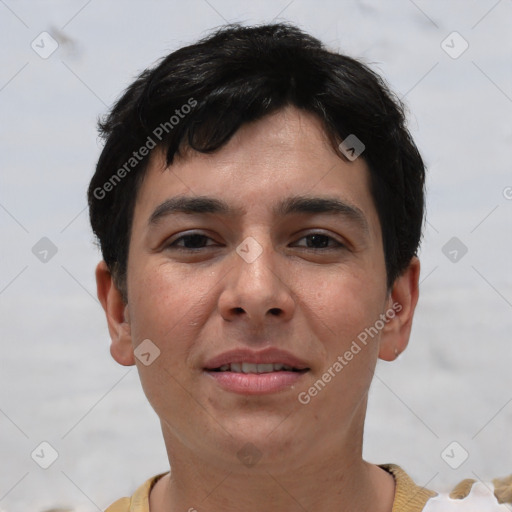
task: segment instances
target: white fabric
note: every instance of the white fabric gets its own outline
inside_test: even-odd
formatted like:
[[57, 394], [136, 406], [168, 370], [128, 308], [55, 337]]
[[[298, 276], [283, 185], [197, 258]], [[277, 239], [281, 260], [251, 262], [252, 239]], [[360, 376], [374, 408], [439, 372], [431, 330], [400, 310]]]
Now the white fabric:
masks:
[[470, 493], [464, 499], [451, 499], [448, 493], [440, 493], [436, 497], [429, 499], [422, 512], [512, 512], [512, 508], [504, 504], [499, 504], [494, 494], [494, 486], [492, 483], [486, 484], [479, 482], [475, 482], [472, 487]]

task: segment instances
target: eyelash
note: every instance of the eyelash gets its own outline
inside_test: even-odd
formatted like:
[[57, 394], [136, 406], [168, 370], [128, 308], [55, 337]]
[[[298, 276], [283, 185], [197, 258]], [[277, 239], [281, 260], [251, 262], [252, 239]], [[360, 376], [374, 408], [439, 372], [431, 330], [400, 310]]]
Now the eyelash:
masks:
[[[173, 242], [166, 245], [164, 249], [173, 250], [178, 250], [183, 252], [196, 253], [200, 250], [211, 246], [201, 247], [193, 249], [179, 246], [178, 247], [177, 243], [183, 240], [187, 239], [191, 237], [203, 237], [201, 238], [212, 240], [210, 237], [201, 233], [191, 233], [189, 234], [183, 235], [173, 241]], [[314, 232], [303, 236], [299, 240], [310, 237], [315, 236], [320, 236], [325, 238], [331, 241], [335, 242], [336, 246], [332, 247], [324, 247], [320, 248], [308, 247], [304, 247], [302, 248], [313, 251], [337, 250], [346, 249], [346, 245], [340, 242], [333, 237], [321, 232]]]

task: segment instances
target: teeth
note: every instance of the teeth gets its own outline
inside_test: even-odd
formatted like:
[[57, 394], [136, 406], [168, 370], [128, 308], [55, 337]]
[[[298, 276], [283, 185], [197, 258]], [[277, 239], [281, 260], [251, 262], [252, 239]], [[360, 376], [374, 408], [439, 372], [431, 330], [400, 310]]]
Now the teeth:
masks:
[[[274, 365], [271, 363], [267, 364], [259, 364], [251, 365], [251, 367], [254, 366], [254, 369], [251, 368], [251, 372], [261, 373], [265, 373], [274, 371]], [[244, 372], [248, 372], [245, 366], [246, 363], [244, 363], [242, 368]]]
[[294, 369], [290, 366], [279, 363], [275, 363], [257, 364], [251, 363], [244, 362], [238, 363], [225, 364], [218, 369], [222, 372], [229, 371], [240, 373], [269, 373], [275, 371], [291, 371]]

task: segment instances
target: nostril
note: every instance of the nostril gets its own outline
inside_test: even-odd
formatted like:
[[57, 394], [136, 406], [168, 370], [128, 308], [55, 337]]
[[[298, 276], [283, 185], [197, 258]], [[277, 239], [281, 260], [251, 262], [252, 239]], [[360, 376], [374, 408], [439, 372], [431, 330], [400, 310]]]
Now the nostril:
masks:
[[274, 308], [270, 309], [271, 314], [275, 315], [276, 316], [280, 315], [281, 311], [279, 308]]

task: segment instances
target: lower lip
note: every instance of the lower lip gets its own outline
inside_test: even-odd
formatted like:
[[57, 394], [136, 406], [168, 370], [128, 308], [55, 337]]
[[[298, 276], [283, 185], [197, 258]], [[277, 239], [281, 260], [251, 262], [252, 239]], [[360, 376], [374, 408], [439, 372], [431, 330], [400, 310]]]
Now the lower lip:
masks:
[[305, 372], [281, 371], [257, 374], [226, 371], [227, 372], [211, 371], [205, 372], [212, 377], [225, 390], [241, 394], [252, 395], [268, 394], [282, 391], [291, 387], [299, 381]]

